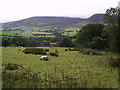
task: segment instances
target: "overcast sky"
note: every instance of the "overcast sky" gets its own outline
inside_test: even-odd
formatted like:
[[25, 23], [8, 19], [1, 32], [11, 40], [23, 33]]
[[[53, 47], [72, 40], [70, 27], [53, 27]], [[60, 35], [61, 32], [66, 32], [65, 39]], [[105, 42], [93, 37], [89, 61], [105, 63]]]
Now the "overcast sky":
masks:
[[99, 13], [105, 13], [106, 10], [111, 7], [115, 7], [119, 5], [118, 4], [119, 0], [0, 0], [0, 23], [2, 22], [6, 22], [16, 20], [18, 20], [31, 17], [34, 16], [61, 16], [74, 17], [87, 18], [94, 14]]

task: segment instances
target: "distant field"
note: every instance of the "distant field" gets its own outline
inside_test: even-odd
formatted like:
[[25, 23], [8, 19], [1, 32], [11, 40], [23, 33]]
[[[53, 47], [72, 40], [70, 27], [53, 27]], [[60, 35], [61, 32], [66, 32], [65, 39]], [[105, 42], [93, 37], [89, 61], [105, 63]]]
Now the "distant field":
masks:
[[21, 31], [0, 31], [0, 35], [8, 35], [15, 36], [16, 34], [16, 36], [20, 35]]
[[[46, 77], [45, 76], [45, 74], [50, 75], [52, 75], [57, 78], [61, 78], [62, 77], [62, 73], [60, 72], [64, 72], [65, 77], [81, 78], [81, 80], [77, 80], [78, 83], [83, 83], [85, 79], [87, 87], [91, 88], [98, 87], [113, 88], [118, 88], [118, 70], [117, 68], [113, 68], [108, 65], [107, 58], [113, 57], [117, 57], [117, 55], [115, 54], [109, 53], [105, 53], [104, 51], [103, 55], [85, 55], [76, 51], [65, 51], [66, 48], [54, 47], [44, 47], [42, 48], [46, 48], [51, 50], [47, 53], [49, 54], [49, 52], [54, 52], [52, 51], [58, 50], [59, 56], [57, 57], [48, 55], [49, 59], [49, 61], [41, 61], [39, 60], [41, 55], [39, 55], [25, 54], [21, 51], [25, 49], [23, 48], [22, 47], [20, 52], [19, 49], [21, 48], [15, 47], [2, 47], [2, 55], [3, 53], [2, 60], [2, 64], [13, 63], [22, 65], [26, 68], [28, 69], [30, 68], [32, 73], [36, 73], [42, 78]], [[13, 72], [15, 71], [11, 71], [9, 72]], [[19, 68], [18, 71], [20, 71]], [[4, 71], [4, 66], [3, 69]]]
[[38, 37], [55, 37], [53, 34], [53, 32], [62, 33], [62, 35], [70, 37], [77, 35], [75, 34], [80, 30], [77, 28], [63, 28], [65, 29], [61, 28], [47, 26], [41, 27], [33, 27], [21, 26], [19, 27], [13, 27], [9, 30], [7, 31], [3, 31], [5, 30], [0, 31], [0, 35], [7, 36], [18, 36], [29, 37], [33, 36]]
[[66, 32], [61, 35], [70, 36], [75, 36], [76, 34], [76, 32]]
[[25, 31], [20, 34], [24, 37], [27, 37], [32, 36], [32, 32], [28, 30], [29, 31]]
[[32, 34], [46, 34], [51, 35], [53, 33], [41, 32], [32, 32]]
[[81, 29], [77, 28], [68, 28], [64, 29], [64, 31], [79, 31]]
[[51, 34], [53, 33], [42, 32], [39, 32], [35, 31], [37, 32], [33, 31], [27, 30], [20, 32], [22, 31], [16, 30], [18, 31], [0, 31], [0, 35], [1, 35], [5, 36], [3, 35], [8, 36], [18, 36], [29, 37], [35, 35], [38, 37], [53, 37], [55, 36]]

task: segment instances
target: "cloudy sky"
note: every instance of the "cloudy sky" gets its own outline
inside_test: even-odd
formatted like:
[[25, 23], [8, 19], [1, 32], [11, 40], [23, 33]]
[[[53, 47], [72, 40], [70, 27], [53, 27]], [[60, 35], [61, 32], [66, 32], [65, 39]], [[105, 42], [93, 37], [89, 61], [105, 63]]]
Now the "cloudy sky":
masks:
[[105, 13], [106, 10], [111, 7], [115, 7], [119, 5], [118, 4], [119, 0], [0, 0], [0, 23], [2, 22], [6, 22], [11, 21], [18, 20], [31, 17], [34, 16], [61, 16], [74, 17], [87, 18], [94, 14], [99, 13]]

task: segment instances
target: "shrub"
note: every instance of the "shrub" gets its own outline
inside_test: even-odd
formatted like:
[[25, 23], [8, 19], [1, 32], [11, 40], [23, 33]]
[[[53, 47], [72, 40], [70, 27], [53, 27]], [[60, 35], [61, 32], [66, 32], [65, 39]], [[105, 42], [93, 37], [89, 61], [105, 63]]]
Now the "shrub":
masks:
[[55, 50], [55, 53], [58, 53], [58, 50]]
[[26, 54], [39, 54], [46, 55], [46, 51], [45, 51], [41, 48], [26, 48], [23, 52]]
[[50, 52], [51, 57], [52, 56], [54, 56], [58, 57], [58, 53], [52, 52]]
[[79, 51], [79, 49], [77, 48], [68, 48], [69, 51]]
[[75, 51], [75, 49], [73, 49], [69, 48], [69, 51]]
[[46, 52], [49, 52], [49, 49], [45, 49]]
[[68, 51], [68, 49], [65, 49], [65, 51]]
[[22, 51], [26, 54], [32, 54], [32, 49], [28, 48]]
[[109, 60], [108, 60], [110, 65], [113, 67], [118, 67], [119, 69], [120, 65], [120, 58], [111, 58], [113, 57], [109, 58]]
[[5, 65], [5, 69], [8, 70], [14, 70], [18, 69], [18, 66], [14, 64], [9, 63]]
[[95, 50], [89, 49], [82, 49], [81, 48], [80, 53], [93, 55], [101, 55], [101, 53], [99, 53]]

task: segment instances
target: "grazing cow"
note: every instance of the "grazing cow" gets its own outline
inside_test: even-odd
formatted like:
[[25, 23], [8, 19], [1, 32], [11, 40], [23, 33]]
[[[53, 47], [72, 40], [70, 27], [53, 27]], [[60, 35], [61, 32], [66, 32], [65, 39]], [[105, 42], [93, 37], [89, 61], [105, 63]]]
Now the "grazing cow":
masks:
[[42, 55], [44, 56], [41, 56], [40, 60], [43, 60], [48, 61], [48, 57], [46, 55]]

